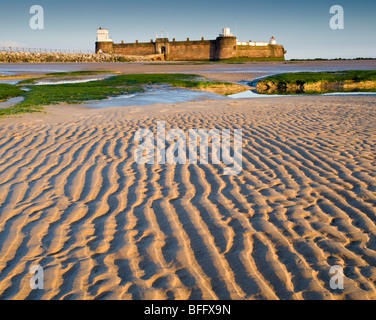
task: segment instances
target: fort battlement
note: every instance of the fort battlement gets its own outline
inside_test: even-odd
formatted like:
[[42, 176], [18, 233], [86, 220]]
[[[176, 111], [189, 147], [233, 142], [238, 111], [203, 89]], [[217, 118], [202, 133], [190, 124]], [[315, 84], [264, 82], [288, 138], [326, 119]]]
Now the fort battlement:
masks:
[[222, 33], [214, 40], [206, 40], [203, 38], [200, 40], [190, 40], [188, 37], [186, 41], [177, 41], [174, 39], [170, 40], [167, 38], [158, 38], [149, 42], [139, 43], [136, 39], [136, 43], [114, 43], [109, 37], [108, 30], [100, 28], [98, 31], [98, 35], [95, 49], [97, 54], [103, 53], [120, 55], [125, 56], [138, 56], [159, 55], [166, 60], [173, 61], [213, 60], [219, 60], [235, 58], [244, 58], [259, 59], [278, 58], [283, 59], [286, 52], [283, 46], [277, 44], [273, 36], [269, 42], [240, 42], [236, 37], [232, 35], [229, 28], [224, 28]]

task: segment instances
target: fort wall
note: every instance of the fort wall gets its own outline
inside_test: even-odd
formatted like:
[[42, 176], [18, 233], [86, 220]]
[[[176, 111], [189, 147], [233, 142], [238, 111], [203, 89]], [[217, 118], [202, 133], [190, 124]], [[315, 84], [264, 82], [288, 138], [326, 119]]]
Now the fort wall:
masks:
[[236, 37], [229, 36], [227, 37], [218, 37], [216, 40], [216, 54], [215, 59], [218, 60], [228, 59], [236, 57], [237, 47], [237, 41]]
[[[128, 43], [114, 44], [109, 38], [106, 30], [106, 41], [96, 41], [96, 53], [107, 53], [128, 56], [144, 56], [160, 54], [164, 55], [165, 60], [180, 61], [205, 60], [219, 60], [235, 58], [241, 58], [262, 59], [275, 58], [284, 59], [285, 52], [283, 45], [277, 45], [273, 36], [271, 43], [263, 42], [258, 43], [252, 42], [238, 42], [237, 38], [231, 35], [227, 29], [227, 35], [221, 35], [215, 40], [204, 40], [203, 38], [199, 41], [195, 40], [179, 41], [171, 41], [166, 38], [159, 38], [154, 41], [152, 40], [147, 43]], [[103, 32], [102, 29], [98, 30]]]
[[173, 60], [177, 61], [186, 60], [211, 60], [215, 59], [215, 49], [216, 51], [215, 41], [202, 40], [204, 41], [188, 41], [170, 42], [168, 46], [168, 53], [165, 60]]
[[128, 44], [113, 44], [113, 53], [116, 54], [127, 56], [128, 55], [151, 55], [156, 54], [155, 48], [155, 44], [153, 43], [130, 43]]
[[256, 46], [245, 46], [239, 45], [237, 46], [236, 57], [239, 58], [245, 58], [243, 57], [250, 58], [260, 59], [263, 58], [284, 58], [285, 51], [283, 46], [281, 45]]

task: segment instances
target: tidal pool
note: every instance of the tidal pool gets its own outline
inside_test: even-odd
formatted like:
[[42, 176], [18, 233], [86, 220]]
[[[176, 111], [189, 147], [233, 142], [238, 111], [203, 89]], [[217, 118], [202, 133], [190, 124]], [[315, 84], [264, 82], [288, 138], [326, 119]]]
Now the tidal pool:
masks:
[[376, 92], [335, 92], [331, 93], [315, 94], [299, 94], [291, 95], [285, 94], [287, 95], [269, 94], [260, 94], [256, 92], [254, 91], [256, 90], [249, 90], [251, 91], [247, 91], [232, 95], [228, 96], [231, 98], [236, 99], [257, 98], [273, 98], [290, 97], [309, 96], [307, 95], [314, 96], [328, 96], [349, 95], [372, 95], [372, 96], [376, 95]]
[[191, 90], [173, 87], [166, 85], [159, 85], [157, 86], [148, 86], [144, 92], [137, 93], [109, 98], [110, 99], [95, 101], [91, 101], [85, 104], [86, 106], [96, 108], [102, 108], [120, 106], [148, 105], [158, 103], [173, 103], [186, 102], [209, 99], [221, 100], [228, 99], [228, 97], [212, 93]]
[[87, 76], [83, 76], [82, 79], [66, 79], [60, 80], [55, 78], [49, 79], [45, 79], [35, 82], [34, 85], [53, 85], [66, 84], [85, 83], [89, 82], [98, 81], [114, 76], [113, 74], [109, 75], [106, 75], [93, 77]]
[[22, 102], [24, 99], [24, 97], [20, 96], [19, 97], [11, 98], [6, 101], [0, 102], [0, 109], [3, 109], [11, 107], [18, 103]]

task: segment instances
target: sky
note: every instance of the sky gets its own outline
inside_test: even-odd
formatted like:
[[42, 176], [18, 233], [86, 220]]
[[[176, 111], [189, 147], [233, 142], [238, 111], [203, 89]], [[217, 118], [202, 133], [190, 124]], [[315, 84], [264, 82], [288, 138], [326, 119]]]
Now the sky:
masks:
[[[317, 0], [313, 1], [281, 0], [256, 1], [250, 0], [173, 0], [140, 0], [136, 1], [120, 0], [74, 0], [7, 0], [0, 0], [0, 46], [18, 46], [23, 47], [75, 50], [94, 50], [96, 38], [96, 29], [100, 27], [109, 29], [111, 37], [115, 43], [126, 42], [147, 42], [164, 32], [164, 36], [168, 35], [170, 39], [185, 40], [188, 36], [191, 40], [198, 39], [215, 39], [224, 27], [229, 27], [239, 41], [269, 41], [272, 35], [276, 37], [278, 43], [283, 45], [287, 51], [286, 58], [339, 58], [376, 57], [376, 0], [370, 0]], [[341, 5], [344, 10], [344, 30], [331, 30], [329, 22], [333, 15], [329, 11], [333, 5]], [[44, 30], [34, 30], [30, 28], [30, 20], [33, 16], [29, 9], [34, 5], [41, 5], [44, 10]]]

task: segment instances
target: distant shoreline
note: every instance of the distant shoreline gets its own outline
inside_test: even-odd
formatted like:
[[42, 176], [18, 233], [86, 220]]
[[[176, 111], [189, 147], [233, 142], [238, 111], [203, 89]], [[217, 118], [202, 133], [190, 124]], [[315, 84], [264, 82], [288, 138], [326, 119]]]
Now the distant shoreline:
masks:
[[148, 62], [152, 64], [173, 65], [195, 65], [218, 64], [233, 64], [262, 63], [267, 63], [284, 62], [289, 63], [306, 62], [337, 61], [369, 61], [376, 60], [376, 58], [359, 57], [355, 58], [312, 58], [304, 59], [294, 58], [290, 59], [268, 58], [236, 58], [217, 60], [202, 60], [198, 61], [194, 60], [190, 61], [156, 61], [156, 55], [125, 56], [116, 54], [72, 53], [52, 52], [35, 52], [13, 51], [0, 51], [0, 64], [7, 63], [117, 63]]
[[258, 78], [281, 73], [301, 72], [324, 71], [366, 70], [376, 70], [376, 60], [336, 60], [334, 61], [304, 61], [292, 62], [288, 61], [280, 62], [249, 62], [242, 64], [196, 64], [173, 64], [161, 62], [115, 63], [86, 62], [76, 63], [0, 63], [0, 73], [8, 76], [15, 75], [40, 75], [53, 72], [92, 71], [112, 71], [129, 74], [148, 73], [191, 73], [198, 74], [215, 81], [220, 81], [237, 82], [246, 81], [250, 82]]

